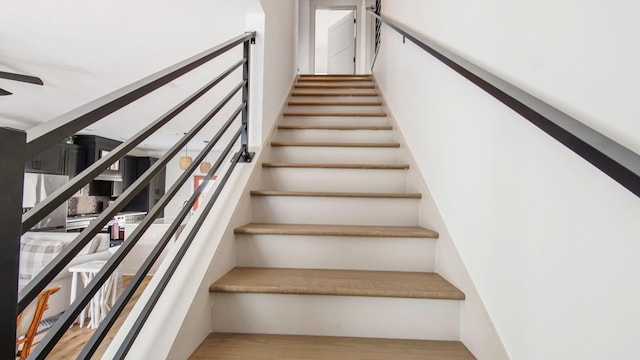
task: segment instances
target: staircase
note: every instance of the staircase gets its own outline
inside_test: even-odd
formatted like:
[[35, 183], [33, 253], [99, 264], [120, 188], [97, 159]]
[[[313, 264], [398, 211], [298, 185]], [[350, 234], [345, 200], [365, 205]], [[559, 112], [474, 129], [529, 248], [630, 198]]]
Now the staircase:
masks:
[[262, 188], [251, 191], [252, 223], [236, 228], [237, 266], [209, 287], [212, 293], [214, 330], [190, 359], [475, 359], [460, 341], [461, 303], [466, 295], [434, 272], [437, 232], [417, 226], [421, 194], [406, 192], [409, 165], [402, 163], [389, 121], [370, 75], [300, 75], [273, 140], [269, 160], [262, 163]]

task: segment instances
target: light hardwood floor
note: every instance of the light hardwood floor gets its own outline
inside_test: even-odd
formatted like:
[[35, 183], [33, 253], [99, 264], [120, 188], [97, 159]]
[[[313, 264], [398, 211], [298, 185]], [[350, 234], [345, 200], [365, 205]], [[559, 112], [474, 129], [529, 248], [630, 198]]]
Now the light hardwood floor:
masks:
[[[59, 360], [75, 359], [95, 331], [87, 328], [81, 328], [75, 323], [65, 334], [47, 357], [47, 358]], [[103, 342], [92, 358], [96, 359], [101, 358], [109, 344], [139, 298], [151, 279], [152, 278], [147, 276], [121, 314]], [[119, 295], [131, 280], [132, 276], [123, 276], [122, 286], [119, 290]]]

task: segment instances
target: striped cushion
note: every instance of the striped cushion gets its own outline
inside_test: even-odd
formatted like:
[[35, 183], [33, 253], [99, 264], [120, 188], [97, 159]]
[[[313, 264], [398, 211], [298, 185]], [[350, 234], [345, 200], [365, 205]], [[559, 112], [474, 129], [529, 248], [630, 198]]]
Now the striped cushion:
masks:
[[[21, 239], [21, 247], [19, 279], [19, 288], [23, 287], [67, 246], [73, 242], [79, 234], [77, 233], [53, 232], [26, 232]], [[109, 248], [109, 234], [97, 234], [76, 256], [76, 258], [82, 256], [105, 250]]]
[[21, 280], [30, 280], [45, 266], [59, 254], [68, 243], [68, 241], [60, 240], [42, 239], [23, 237], [21, 242], [19, 278]]

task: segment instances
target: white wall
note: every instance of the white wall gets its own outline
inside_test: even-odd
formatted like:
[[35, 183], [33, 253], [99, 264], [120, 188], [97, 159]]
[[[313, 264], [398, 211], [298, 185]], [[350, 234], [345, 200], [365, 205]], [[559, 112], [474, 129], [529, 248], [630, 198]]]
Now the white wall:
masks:
[[333, 25], [351, 12], [348, 10], [323, 10], [321, 9], [316, 11], [316, 20], [315, 24], [316, 28], [315, 33], [315, 73], [328, 73], [328, 29]]
[[297, 29], [298, 36], [297, 61], [297, 69], [298, 73], [306, 74], [311, 73], [310, 44], [310, 18], [311, 14], [310, 5], [310, 0], [298, 0], [298, 31]]
[[[403, 132], [447, 228], [452, 239], [511, 359], [577, 359], [638, 358], [640, 353], [636, 346], [640, 291], [636, 285], [640, 269], [635, 256], [640, 250], [640, 200], [607, 176], [409, 42], [403, 46], [401, 36], [383, 26], [382, 48], [374, 72]], [[635, 37], [640, 28], [635, 18], [640, 6], [631, 1], [593, 2], [566, 1], [561, 3], [548, 0], [521, 2], [497, 0], [490, 3], [396, 0], [384, 3], [383, 13], [413, 28], [633, 149], [640, 153], [640, 112], [631, 97], [639, 93], [640, 73], [632, 69], [640, 62], [640, 44]], [[472, 345], [477, 334], [463, 331], [463, 342]]]
[[264, 99], [262, 113], [263, 117], [262, 142], [270, 132], [281, 113], [296, 75], [296, 41], [297, 13], [297, 0], [261, 0], [265, 16], [264, 73], [263, 95]]

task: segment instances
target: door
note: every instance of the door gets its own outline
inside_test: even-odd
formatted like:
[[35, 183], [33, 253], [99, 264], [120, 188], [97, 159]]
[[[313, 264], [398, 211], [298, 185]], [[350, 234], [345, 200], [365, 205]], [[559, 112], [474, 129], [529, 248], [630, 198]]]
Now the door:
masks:
[[351, 11], [345, 16], [330, 27], [328, 31], [328, 74], [355, 74], [355, 11]]

